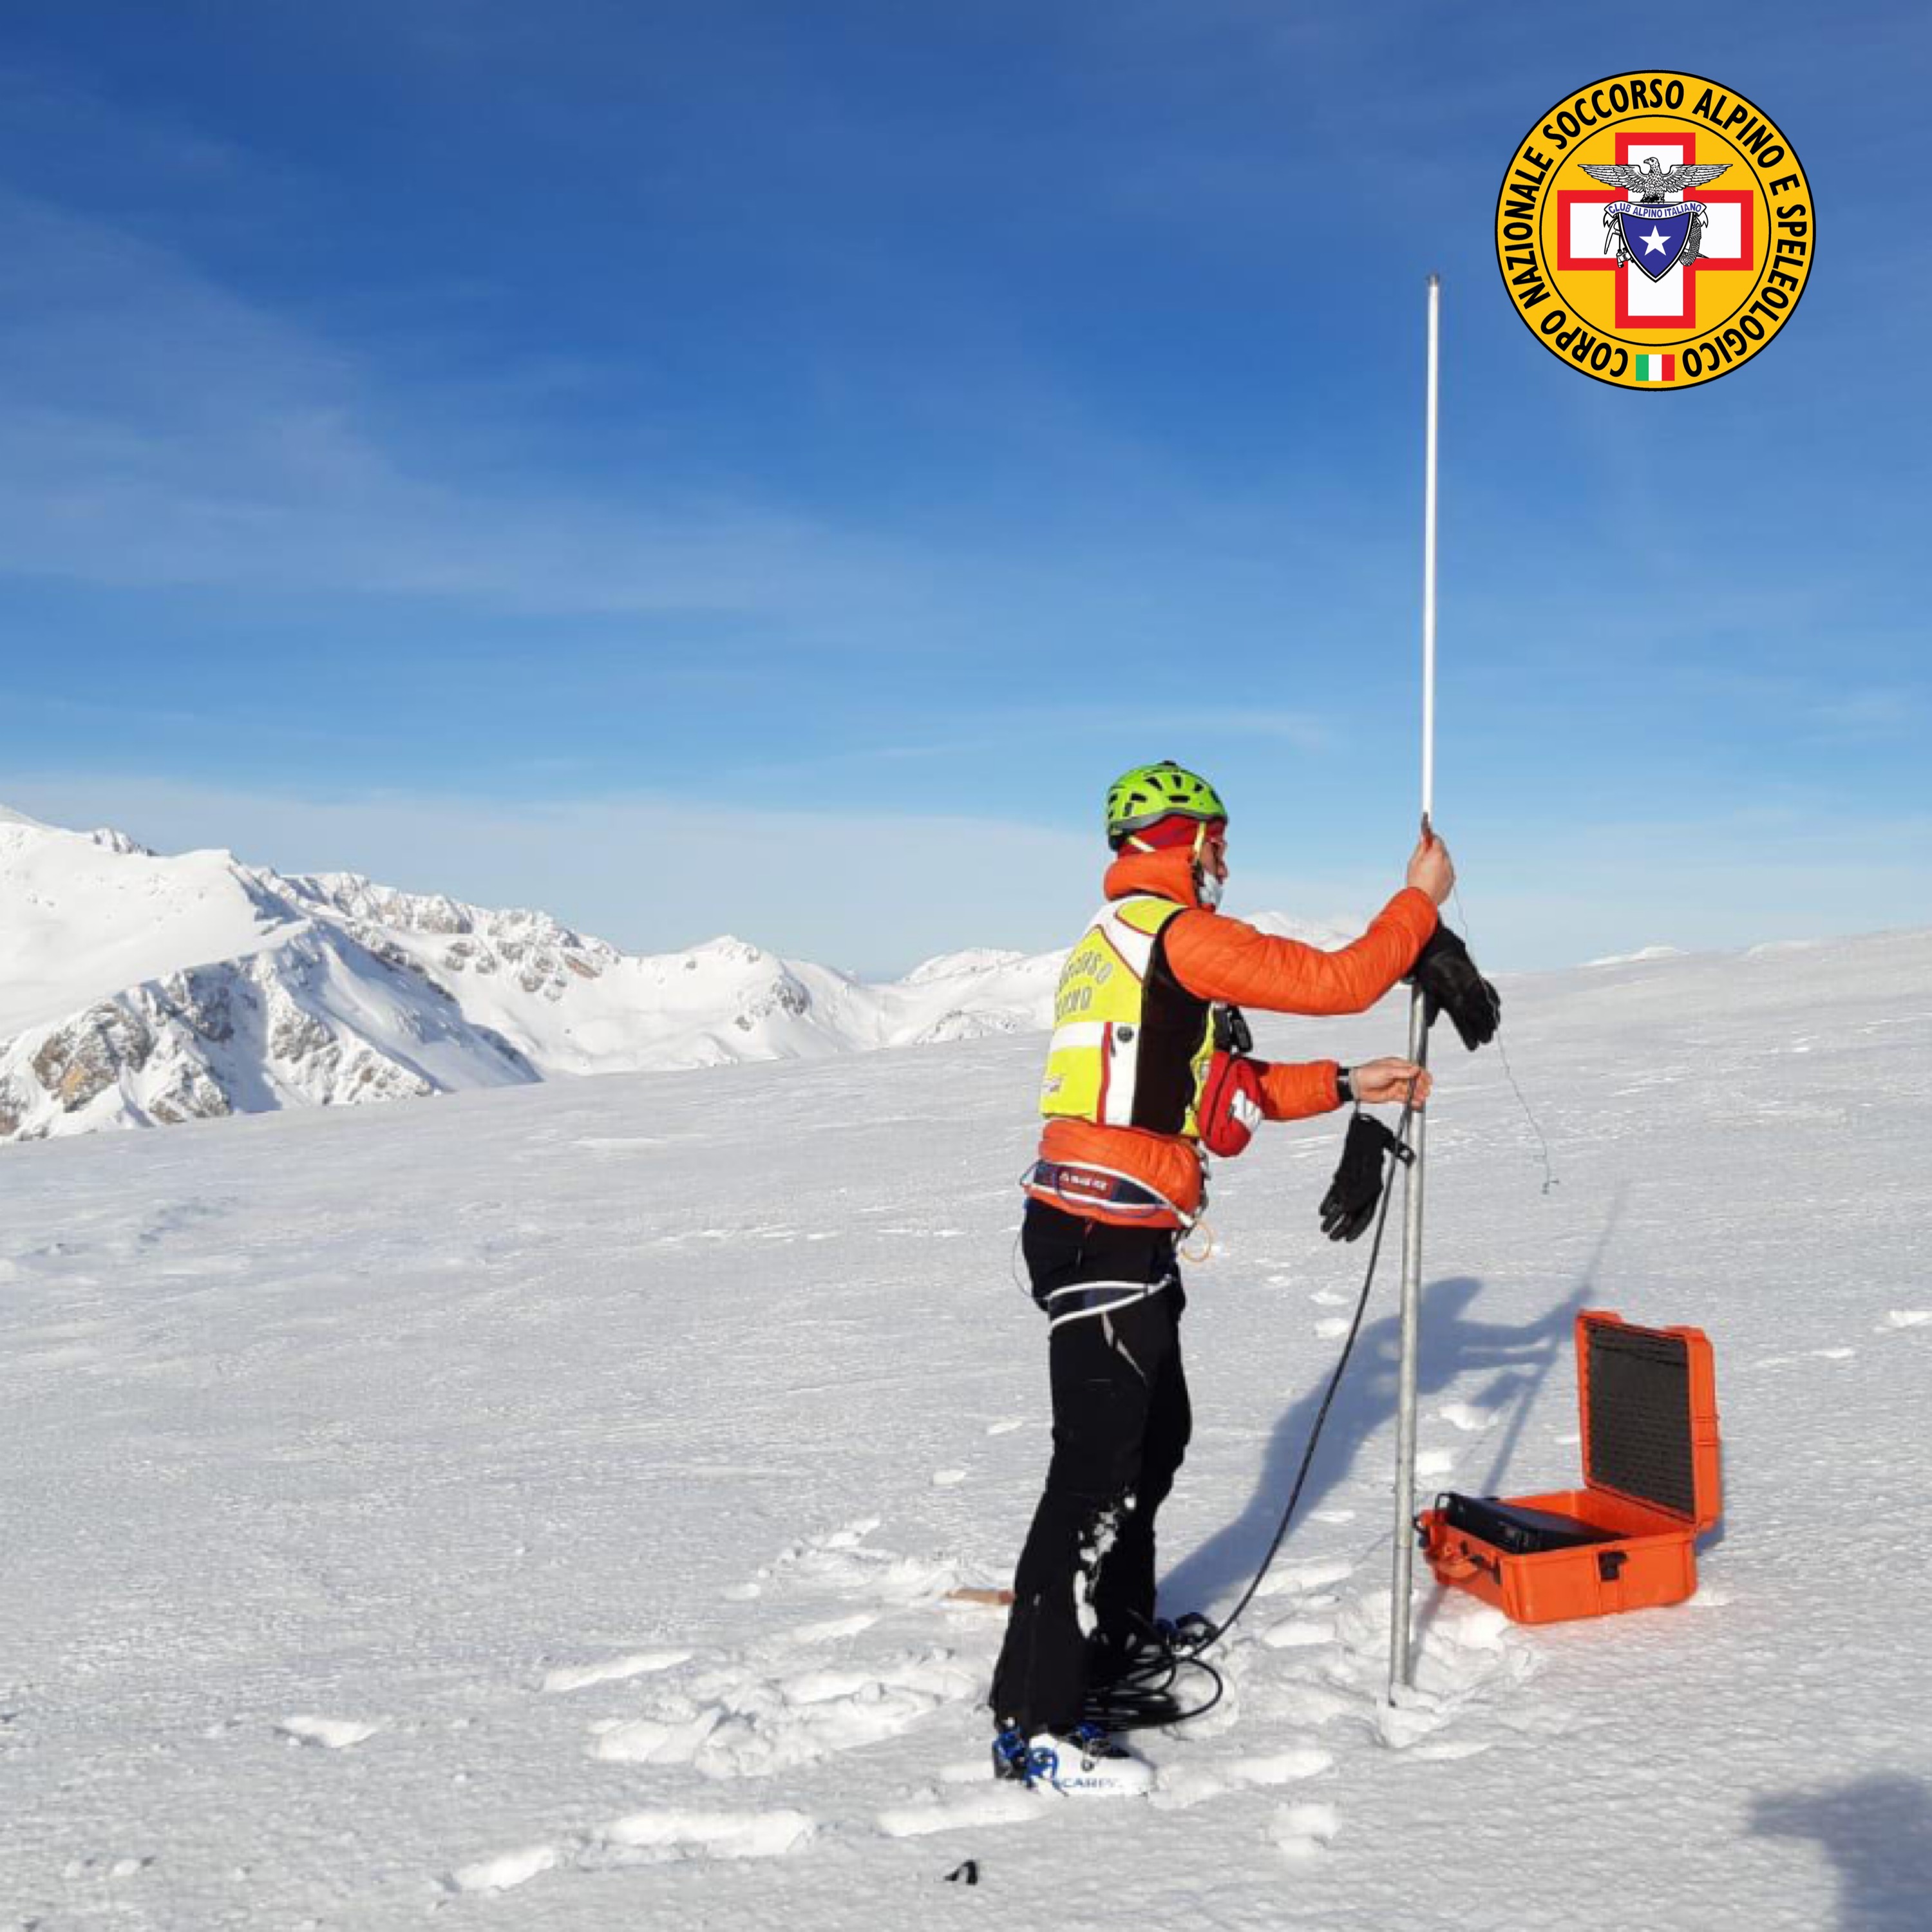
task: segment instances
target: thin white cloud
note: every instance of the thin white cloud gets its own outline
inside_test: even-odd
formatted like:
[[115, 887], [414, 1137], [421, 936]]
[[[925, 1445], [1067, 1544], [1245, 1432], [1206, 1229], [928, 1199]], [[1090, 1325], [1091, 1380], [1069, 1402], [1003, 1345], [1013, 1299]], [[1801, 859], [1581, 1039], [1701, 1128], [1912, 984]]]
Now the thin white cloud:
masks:
[[793, 620], [854, 611], [907, 617], [922, 608], [930, 566], [906, 547], [769, 503], [664, 490], [656, 501], [616, 505], [563, 488], [521, 494], [493, 490], [440, 471], [403, 446], [373, 373], [313, 332], [228, 293], [166, 250], [15, 194], [0, 194], [0, 290], [10, 298], [0, 332], [0, 569], [121, 584], [202, 584], [452, 598], [528, 611], [783, 614]]
[[1924, 705], [1911, 694], [1895, 688], [1870, 687], [1856, 689], [1827, 699], [1818, 706], [1816, 716], [1826, 736], [1860, 742], [1897, 738], [1911, 729], [1923, 715]]

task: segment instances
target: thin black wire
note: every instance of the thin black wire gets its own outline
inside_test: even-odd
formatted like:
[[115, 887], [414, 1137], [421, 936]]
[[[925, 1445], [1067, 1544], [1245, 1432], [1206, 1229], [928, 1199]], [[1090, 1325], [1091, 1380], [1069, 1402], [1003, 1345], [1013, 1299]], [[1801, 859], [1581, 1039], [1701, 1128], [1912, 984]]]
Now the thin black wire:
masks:
[[[1524, 1115], [1538, 1142], [1545, 1178], [1541, 1192], [1546, 1196], [1559, 1184], [1555, 1172], [1547, 1140], [1514, 1072], [1498, 1018], [1495, 1041], [1506, 1076]], [[1458, 884], [1452, 887], [1459, 915], [1462, 918], [1466, 934], [1473, 932]]]
[[[1205, 1654], [1224, 1639], [1253, 1600], [1287, 1536], [1313, 1462], [1324, 1426], [1357, 1342], [1373, 1285], [1394, 1192], [1393, 1184], [1414, 1112], [1413, 1089], [1399, 1122], [1364, 1277], [1348, 1330], [1313, 1422], [1289, 1496], [1260, 1566], [1233, 1610], [1198, 1642], [1185, 1645], [1156, 1630], [1147, 1633], [1153, 1655], [1110, 1684], [1094, 1688], [1086, 1701], [1086, 1715], [1112, 1732], [1162, 1727], [1202, 1717], [1222, 1701], [1226, 1682]], [[1174, 1690], [1183, 1670], [1197, 1670], [1211, 1680], [1213, 1688], [1203, 1702], [1181, 1710]]]
[[[1220, 1672], [1194, 1654], [1178, 1649], [1156, 1632], [1149, 1632], [1151, 1654], [1146, 1662], [1129, 1670], [1111, 1683], [1090, 1688], [1083, 1707], [1083, 1718], [1110, 1733], [1165, 1727], [1202, 1717], [1222, 1702], [1226, 1686]], [[1196, 1670], [1213, 1685], [1202, 1702], [1182, 1708], [1174, 1688], [1183, 1671]]]

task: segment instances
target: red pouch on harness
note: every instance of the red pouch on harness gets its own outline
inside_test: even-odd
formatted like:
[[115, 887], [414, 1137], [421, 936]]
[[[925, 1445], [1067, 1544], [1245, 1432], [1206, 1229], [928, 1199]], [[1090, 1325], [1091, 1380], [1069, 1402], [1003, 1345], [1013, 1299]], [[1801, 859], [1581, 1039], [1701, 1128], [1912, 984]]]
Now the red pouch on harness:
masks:
[[1260, 1074], [1256, 1064], [1235, 1053], [1219, 1048], [1212, 1054], [1202, 1084], [1198, 1110], [1200, 1142], [1210, 1154], [1229, 1158], [1244, 1152], [1262, 1118]]

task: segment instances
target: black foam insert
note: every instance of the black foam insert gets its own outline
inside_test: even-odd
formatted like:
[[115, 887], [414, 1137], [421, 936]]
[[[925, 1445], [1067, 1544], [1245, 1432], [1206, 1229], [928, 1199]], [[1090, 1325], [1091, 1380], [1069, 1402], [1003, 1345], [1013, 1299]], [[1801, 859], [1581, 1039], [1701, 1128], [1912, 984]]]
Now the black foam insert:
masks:
[[1685, 1518], [1694, 1517], [1696, 1504], [1688, 1347], [1682, 1339], [1650, 1331], [1592, 1323], [1588, 1328], [1589, 1473], [1593, 1481]]

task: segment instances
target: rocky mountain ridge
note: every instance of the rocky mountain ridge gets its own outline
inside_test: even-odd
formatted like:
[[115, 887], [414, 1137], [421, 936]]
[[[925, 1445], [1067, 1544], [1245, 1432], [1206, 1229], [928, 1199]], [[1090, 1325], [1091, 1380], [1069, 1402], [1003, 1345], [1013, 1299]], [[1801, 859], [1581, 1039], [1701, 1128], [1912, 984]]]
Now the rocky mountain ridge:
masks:
[[675, 955], [632, 956], [536, 910], [484, 909], [443, 895], [408, 893], [350, 872], [285, 876], [215, 851], [163, 856], [120, 832], [71, 832], [8, 814], [0, 819], [0, 1142], [305, 1106], [346, 1105], [580, 1074], [830, 1054], [1043, 1024], [1058, 960], [992, 952], [946, 956], [904, 982], [875, 986], [727, 937]]

